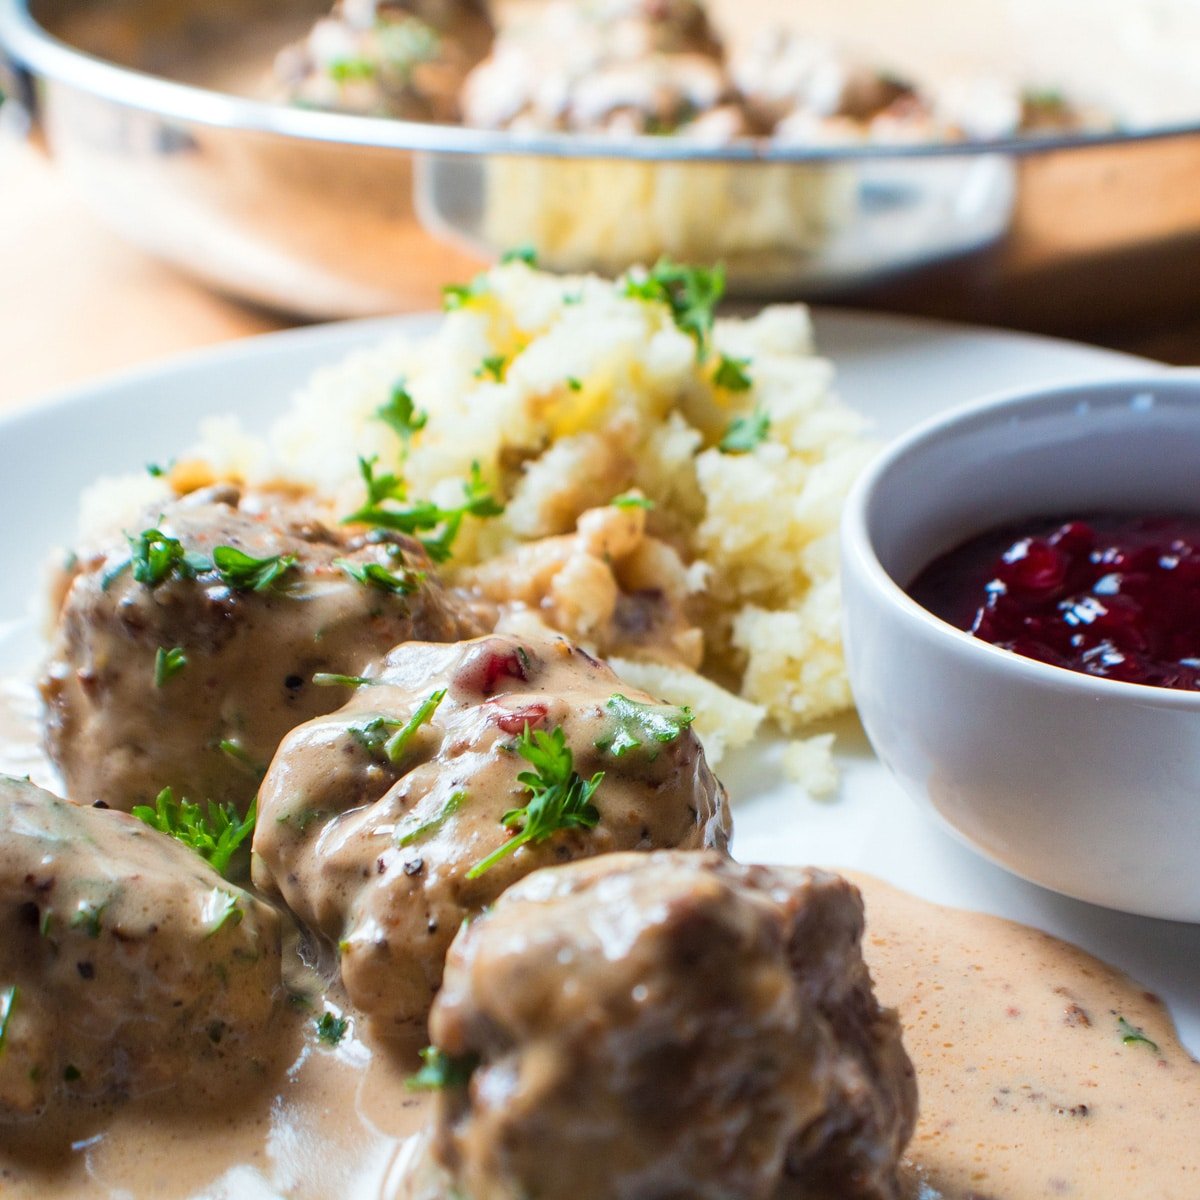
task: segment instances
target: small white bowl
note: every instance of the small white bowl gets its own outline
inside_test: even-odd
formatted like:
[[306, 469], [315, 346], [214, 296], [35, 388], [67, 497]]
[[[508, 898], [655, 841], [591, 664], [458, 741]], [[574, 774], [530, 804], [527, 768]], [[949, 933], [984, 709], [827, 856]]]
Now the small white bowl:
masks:
[[842, 527], [845, 640], [850, 679], [863, 724], [878, 755], [907, 792], [985, 856], [1035, 883], [1082, 900], [1152, 916], [1200, 922], [1200, 694], [1103, 679], [1036, 662], [986, 643], [936, 618], [903, 590], [935, 558], [974, 535], [1023, 518], [1108, 512], [1200, 514], [1200, 372], [1179, 371], [1122, 382], [1107, 382], [1008, 395], [961, 409], [923, 425], [888, 448], [860, 479], [849, 498]]

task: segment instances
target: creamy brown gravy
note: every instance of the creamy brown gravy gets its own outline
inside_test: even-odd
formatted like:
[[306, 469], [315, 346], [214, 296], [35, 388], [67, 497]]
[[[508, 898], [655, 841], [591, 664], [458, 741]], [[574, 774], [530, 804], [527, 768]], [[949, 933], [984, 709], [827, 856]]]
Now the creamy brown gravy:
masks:
[[[1075, 947], [1037, 931], [998, 918], [930, 905], [874, 879], [852, 875], [866, 898], [867, 928], [864, 949], [881, 1001], [900, 1009], [906, 1045], [917, 1067], [921, 1116], [909, 1155], [923, 1181], [950, 1199], [1026, 1200], [1063, 1196], [1103, 1200], [1195, 1200], [1200, 1190], [1200, 1067], [1181, 1046], [1163, 1004], [1127, 977]], [[1118, 1017], [1144, 1033], [1158, 1048], [1122, 1042]]]
[[[868, 905], [865, 950], [882, 1001], [899, 1009], [921, 1089], [921, 1118], [909, 1153], [912, 1200], [1039, 1200], [1046, 1196], [1094, 1200], [1194, 1200], [1200, 1193], [1200, 1069], [1181, 1046], [1162, 1004], [1118, 971], [1058, 939], [1001, 919], [934, 906], [868, 876], [853, 876]], [[390, 1162], [423, 1121], [427, 1101], [404, 1087], [413, 1057], [374, 1053], [351, 1034], [334, 1051], [315, 1043], [312, 1012], [288, 1012], [280, 1036], [301, 1048], [288, 1067], [240, 1106], [202, 1116], [164, 1095], [31, 1125], [0, 1126], [0, 1194], [7, 1200], [74, 1200], [85, 1195], [133, 1200], [381, 1200]], [[0, 743], [4, 762], [36, 762], [32, 713], [16, 691], [0, 687]], [[1145, 1033], [1159, 1048], [1122, 1042], [1118, 1016]]]

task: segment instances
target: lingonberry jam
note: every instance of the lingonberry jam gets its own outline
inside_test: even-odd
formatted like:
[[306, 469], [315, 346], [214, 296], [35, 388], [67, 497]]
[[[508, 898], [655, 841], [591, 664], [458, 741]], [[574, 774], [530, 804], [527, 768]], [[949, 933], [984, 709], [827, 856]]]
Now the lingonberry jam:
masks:
[[1076, 519], [1041, 518], [985, 533], [930, 563], [909, 587], [909, 594], [932, 613], [984, 640], [1027, 657], [1080, 672], [1159, 687], [1200, 691], [1200, 517], [1093, 514]]

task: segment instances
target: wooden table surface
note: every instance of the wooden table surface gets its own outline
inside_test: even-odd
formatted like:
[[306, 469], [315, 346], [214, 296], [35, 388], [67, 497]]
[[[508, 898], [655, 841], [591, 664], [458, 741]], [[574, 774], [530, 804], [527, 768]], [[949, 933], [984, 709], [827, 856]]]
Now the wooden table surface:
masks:
[[[178, 352], [285, 327], [288, 320], [218, 296], [126, 244], [100, 226], [45, 158], [31, 147], [0, 131], [0, 302], [0, 410], [31, 402], [56, 389]], [[1092, 341], [1176, 363], [1200, 364], [1200, 302], [1193, 308], [1185, 305], [1157, 324], [1125, 330], [1108, 327]], [[935, 303], [923, 311], [940, 311]]]

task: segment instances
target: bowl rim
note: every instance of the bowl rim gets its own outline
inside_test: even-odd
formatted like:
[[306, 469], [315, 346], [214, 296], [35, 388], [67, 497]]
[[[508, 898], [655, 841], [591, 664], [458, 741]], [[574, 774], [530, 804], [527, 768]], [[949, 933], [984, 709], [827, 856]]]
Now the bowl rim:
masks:
[[500, 131], [303, 109], [276, 102], [249, 99], [123, 67], [75, 48], [53, 35], [32, 16], [29, 0], [0, 0], [0, 50], [7, 51], [19, 67], [46, 79], [132, 109], [197, 124], [305, 140], [390, 149], [473, 156], [489, 155], [631, 160], [648, 162], [865, 163], [873, 160], [965, 158], [993, 155], [1031, 156], [1066, 149], [1142, 142], [1200, 133], [1200, 118], [1154, 126], [958, 142], [858, 143], [847, 145], [781, 145], [765, 138], [747, 138], [723, 147], [655, 136], [617, 138], [601, 135]]
[[1048, 687], [1094, 702], [1101, 699], [1171, 709], [1200, 710], [1200, 692], [1117, 680], [1040, 662], [979, 639], [947, 622], [914, 600], [893, 578], [879, 558], [869, 530], [868, 513], [876, 491], [887, 475], [910, 455], [944, 437], [966, 432], [1029, 408], [1066, 402], [1087, 395], [1140, 390], [1192, 394], [1197, 406], [1197, 431], [1200, 436], [1200, 367], [1168, 368], [1157, 374], [1133, 374], [998, 392], [967, 403], [925, 420], [887, 445], [862, 472], [848, 493], [839, 530], [843, 572], [852, 565], [871, 592], [914, 632], [952, 647], [961, 655], [979, 656], [979, 666], [991, 672], [1024, 676], [1031, 685]]

